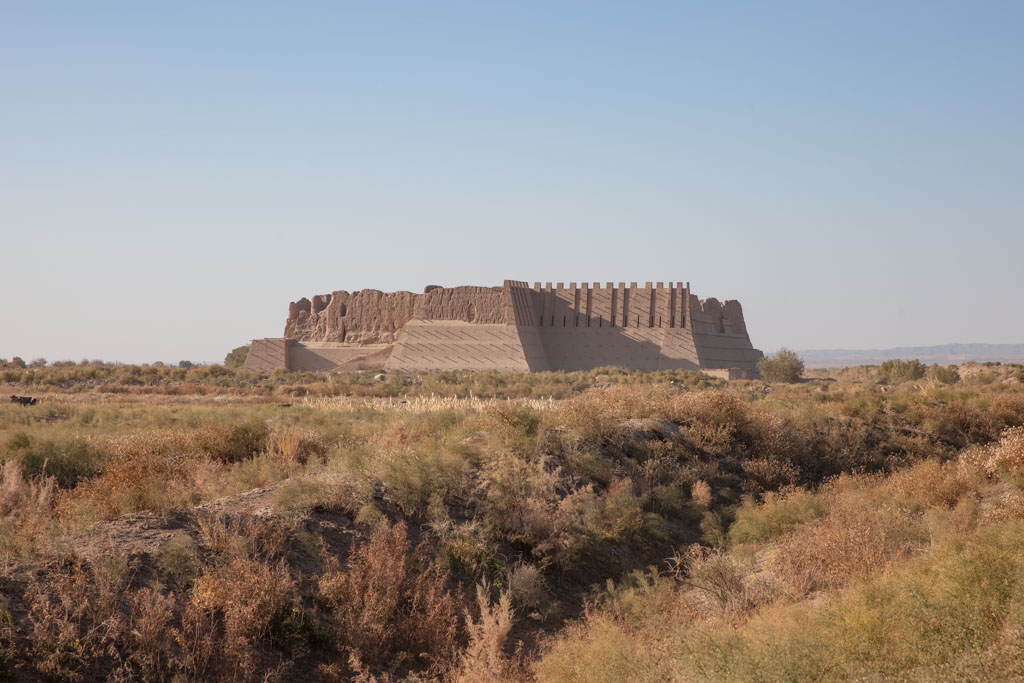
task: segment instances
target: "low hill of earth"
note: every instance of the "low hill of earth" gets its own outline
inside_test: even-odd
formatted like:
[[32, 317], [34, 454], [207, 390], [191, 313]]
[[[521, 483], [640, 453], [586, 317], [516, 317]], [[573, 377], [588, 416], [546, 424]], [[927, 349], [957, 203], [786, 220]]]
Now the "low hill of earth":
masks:
[[973, 361], [978, 362], [1024, 362], [1024, 344], [966, 344], [954, 343], [934, 346], [898, 347], [883, 349], [815, 349], [801, 350], [796, 352], [803, 358], [808, 368], [839, 367], [879, 364], [889, 359], [917, 359], [926, 364], [950, 365]]

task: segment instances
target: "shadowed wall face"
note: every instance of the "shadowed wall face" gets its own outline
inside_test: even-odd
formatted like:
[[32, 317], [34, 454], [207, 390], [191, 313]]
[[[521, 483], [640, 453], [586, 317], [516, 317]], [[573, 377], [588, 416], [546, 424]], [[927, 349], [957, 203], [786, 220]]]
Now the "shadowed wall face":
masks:
[[502, 287], [427, 287], [423, 294], [369, 290], [321, 295], [291, 303], [285, 331], [289, 339], [254, 341], [252, 369], [262, 371], [278, 366], [293, 370], [353, 369], [355, 363], [407, 370], [458, 369], [517, 371], [582, 370], [608, 366], [645, 370], [672, 369], [740, 369], [744, 376], [756, 372], [756, 364], [763, 354], [751, 346], [739, 301], [698, 300], [683, 283], [567, 283], [535, 283], [532, 288], [525, 282], [507, 280]]
[[277, 369], [288, 369], [288, 347], [291, 341], [287, 339], [263, 339], [261, 340], [253, 340], [246, 358], [244, 366], [248, 371], [263, 373], [270, 373]]

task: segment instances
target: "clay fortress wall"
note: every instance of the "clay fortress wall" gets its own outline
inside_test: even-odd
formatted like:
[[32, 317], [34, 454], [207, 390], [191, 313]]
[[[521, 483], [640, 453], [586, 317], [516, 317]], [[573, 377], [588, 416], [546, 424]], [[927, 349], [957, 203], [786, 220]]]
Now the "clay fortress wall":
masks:
[[507, 279], [501, 287], [427, 287], [422, 294], [368, 290], [321, 295], [291, 303], [283, 338], [253, 340], [245, 367], [256, 372], [378, 369], [401, 370], [432, 370], [453, 369], [513, 371], [584, 370], [610, 365], [639, 370], [677, 369], [706, 370], [731, 378], [752, 377], [762, 353], [752, 347], [738, 300], [699, 299], [690, 292], [689, 283], [605, 283], [533, 284]]

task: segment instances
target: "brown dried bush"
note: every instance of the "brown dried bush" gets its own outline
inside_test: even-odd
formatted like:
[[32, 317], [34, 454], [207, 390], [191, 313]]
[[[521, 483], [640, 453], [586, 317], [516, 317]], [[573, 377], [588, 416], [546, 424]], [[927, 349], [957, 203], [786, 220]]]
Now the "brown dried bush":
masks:
[[124, 650], [129, 656], [122, 669], [123, 677], [127, 680], [162, 680], [176, 667], [178, 651], [177, 631], [173, 626], [176, 608], [174, 596], [165, 594], [155, 588], [146, 587], [128, 594], [127, 599], [129, 611]]
[[234, 463], [250, 458], [265, 450], [269, 431], [265, 423], [261, 422], [229, 423], [225, 422], [210, 422], [192, 432], [193, 446], [201, 453], [212, 460], [224, 463]]
[[675, 567], [682, 586], [695, 590], [702, 599], [688, 601], [690, 608], [706, 616], [718, 615], [739, 616], [748, 614], [758, 607], [771, 601], [775, 596], [774, 588], [767, 579], [753, 574], [737, 560], [735, 556], [725, 552], [692, 545], [685, 552], [673, 558], [670, 564]]
[[326, 608], [339, 645], [349, 650], [357, 661], [374, 670], [392, 673], [405, 670], [417, 670], [437, 675], [449, 669], [454, 661], [459, 635], [458, 619], [461, 603], [445, 586], [445, 577], [430, 561], [429, 553], [423, 548], [412, 549], [404, 523], [391, 526], [381, 525], [366, 543], [352, 552], [344, 568], [335, 562], [318, 580], [317, 597]]
[[580, 395], [564, 400], [556, 415], [560, 421], [586, 441], [618, 439], [625, 433], [623, 420], [635, 417], [665, 419], [672, 395], [668, 387], [660, 386], [615, 385], [601, 390], [590, 390]]
[[227, 558], [233, 556], [250, 557], [268, 560], [275, 560], [283, 557], [287, 547], [292, 528], [286, 521], [280, 519], [238, 514], [220, 514], [213, 512], [204, 512], [196, 516], [196, 524], [200, 543], [213, 554]]
[[495, 604], [490, 600], [490, 586], [485, 583], [478, 585], [476, 591], [477, 606], [480, 614], [479, 620], [474, 619], [470, 612], [466, 610], [465, 617], [469, 641], [461, 656], [458, 669], [451, 678], [459, 683], [481, 683], [525, 679], [521, 663], [517, 658], [507, 657], [503, 650], [505, 643], [513, 624], [512, 600], [508, 591], [502, 592]]
[[261, 647], [261, 641], [268, 638], [275, 620], [297, 599], [296, 583], [284, 559], [275, 562], [234, 556], [225, 563], [206, 567], [203, 575], [198, 578], [182, 618], [186, 669], [192, 674], [200, 677], [239, 668], [248, 672], [257, 664], [256, 655]]
[[996, 416], [979, 406], [960, 401], [923, 405], [920, 409], [924, 416], [922, 427], [925, 432], [955, 448], [962, 448], [970, 444], [986, 443], [997, 438], [1004, 425], [1000, 423]]
[[543, 456], [528, 459], [512, 455], [501, 455], [481, 466], [478, 476], [477, 494], [480, 508], [486, 520], [509, 538], [532, 544], [538, 544], [549, 538], [555, 530], [554, 510], [561, 497], [561, 469], [553, 464], [550, 458]]
[[7, 460], [0, 468], [0, 517], [24, 517], [30, 514], [48, 511], [52, 502], [56, 482], [53, 477], [38, 477], [34, 479], [24, 479], [20, 465], [16, 460]]
[[575, 492], [561, 501], [558, 508], [559, 516], [557, 523], [560, 532], [564, 533], [569, 530], [576, 531], [595, 541], [627, 541], [635, 537], [643, 528], [643, 501], [634, 494], [632, 481], [627, 478], [614, 480], [605, 491], [598, 493], [590, 485]]
[[708, 391], [706, 392], [688, 392], [679, 394], [672, 399], [666, 407], [668, 419], [680, 424], [693, 425], [698, 424], [710, 426], [731, 426], [735, 430], [743, 427], [748, 423], [749, 408], [737, 395], [723, 391]]
[[694, 504], [702, 508], [709, 508], [712, 502], [712, 490], [709, 484], [702, 479], [698, 479], [693, 484], [691, 488], [691, 498]]
[[101, 444], [108, 457], [108, 461], [101, 474], [69, 491], [61, 491], [57, 503], [58, 513], [63, 519], [73, 521], [81, 516], [88, 522], [90, 517], [111, 518], [127, 513], [140, 511], [165, 512], [171, 508], [194, 502], [190, 497], [188, 481], [197, 463], [190, 453], [191, 435], [186, 429], [144, 430], [107, 439]]
[[126, 619], [121, 607], [121, 592], [124, 588], [125, 566], [115, 561], [94, 564], [69, 556], [28, 582], [24, 596], [28, 611], [24, 628], [32, 665], [36, 672], [46, 678], [61, 680], [83, 680], [100, 665], [107, 649], [115, 649], [126, 634]]
[[549, 600], [550, 596], [545, 584], [542, 572], [536, 565], [523, 562], [518, 562], [508, 570], [506, 581], [507, 585], [507, 591], [513, 602], [517, 607], [528, 612], [534, 610], [542, 610], [545, 602]]
[[542, 421], [541, 415], [531, 407], [518, 403], [509, 402], [492, 406], [487, 413], [493, 427], [494, 432], [507, 442], [519, 444], [522, 440], [534, 437], [537, 433]]
[[988, 477], [994, 477], [1003, 472], [1013, 472], [1020, 473], [1024, 472], [1024, 427], [1015, 427], [1005, 430], [1000, 440], [996, 443], [971, 448], [962, 453], [958, 461], [958, 468], [960, 472], [967, 474], [978, 471]]
[[920, 516], [886, 501], [872, 500], [869, 496], [839, 495], [824, 518], [800, 526], [781, 544], [773, 558], [773, 566], [798, 594], [824, 589], [839, 588], [882, 569], [895, 560], [904, 558], [923, 547], [928, 540], [927, 530]]
[[925, 460], [909, 468], [890, 474], [884, 485], [899, 497], [915, 503], [923, 507], [954, 507], [974, 486], [970, 476], [956, 467], [955, 463], [945, 463], [934, 460]]
[[757, 457], [743, 460], [740, 465], [743, 478], [743, 489], [745, 493], [759, 494], [766, 491], [774, 491], [793, 486], [799, 483], [801, 476], [799, 468], [790, 461], [772, 457]]

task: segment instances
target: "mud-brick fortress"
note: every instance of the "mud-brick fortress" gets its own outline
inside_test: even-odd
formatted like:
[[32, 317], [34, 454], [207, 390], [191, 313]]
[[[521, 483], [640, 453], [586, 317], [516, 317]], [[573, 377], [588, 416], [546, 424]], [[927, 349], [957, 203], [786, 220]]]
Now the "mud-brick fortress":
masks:
[[359, 370], [365, 369], [416, 370], [454, 369], [511, 371], [582, 370], [611, 366], [640, 370], [678, 369], [707, 370], [729, 378], [752, 378], [762, 353], [751, 345], [738, 300], [699, 299], [690, 292], [689, 283], [629, 283], [536, 284], [507, 280], [499, 287], [426, 287], [422, 294], [367, 290], [319, 295], [290, 304], [283, 338], [253, 340], [245, 365], [250, 371], [269, 372], [278, 369], [296, 371]]

